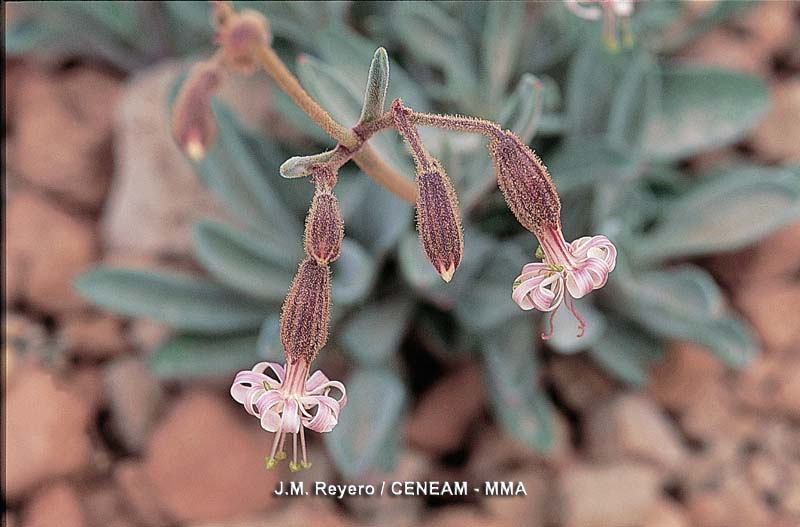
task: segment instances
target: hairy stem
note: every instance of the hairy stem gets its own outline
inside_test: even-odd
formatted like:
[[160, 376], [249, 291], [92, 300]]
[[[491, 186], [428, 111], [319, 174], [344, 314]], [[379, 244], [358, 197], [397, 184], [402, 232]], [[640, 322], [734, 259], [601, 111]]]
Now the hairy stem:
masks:
[[306, 92], [296, 78], [272, 49], [265, 46], [259, 49], [259, 58], [264, 69], [282, 90], [289, 95], [298, 107], [302, 110], [330, 136], [339, 143], [351, 151], [359, 150], [353, 155], [353, 160], [367, 175], [402, 199], [410, 203], [415, 203], [417, 191], [414, 183], [400, 174], [376, 155], [370, 146], [364, 143], [358, 135], [337, 122]]

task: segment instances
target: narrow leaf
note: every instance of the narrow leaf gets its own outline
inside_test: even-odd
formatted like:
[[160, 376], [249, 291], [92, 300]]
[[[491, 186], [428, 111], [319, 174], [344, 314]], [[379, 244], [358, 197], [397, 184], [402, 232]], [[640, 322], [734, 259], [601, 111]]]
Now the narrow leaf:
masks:
[[257, 348], [257, 338], [253, 333], [244, 335], [220, 336], [211, 337], [192, 335], [179, 335], [168, 339], [157, 348], [149, 359], [151, 368], [158, 377], [165, 379], [190, 380], [232, 378], [238, 371], [251, 369], [253, 365], [262, 360]]
[[163, 322], [179, 330], [203, 333], [223, 333], [254, 329], [259, 326], [265, 314], [269, 309], [267, 305], [197, 277], [168, 273], [159, 273], [117, 268], [99, 267], [80, 276], [76, 283], [76, 288], [81, 295], [100, 307], [124, 316], [148, 318]]
[[374, 120], [381, 116], [384, 112], [385, 103], [388, 89], [389, 77], [389, 65], [388, 56], [385, 49], [381, 47], [376, 50], [370, 65], [362, 112], [358, 122], [369, 122]]

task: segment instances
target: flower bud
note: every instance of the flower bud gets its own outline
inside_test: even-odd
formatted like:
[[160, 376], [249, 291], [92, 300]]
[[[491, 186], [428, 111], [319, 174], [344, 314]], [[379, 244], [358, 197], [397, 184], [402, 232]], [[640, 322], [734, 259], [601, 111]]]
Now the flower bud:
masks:
[[327, 342], [330, 313], [330, 274], [328, 266], [316, 263], [313, 258], [306, 258], [300, 265], [292, 283], [283, 306], [280, 322], [280, 339], [287, 357], [291, 363], [301, 358], [310, 363]]
[[441, 165], [437, 160], [430, 158], [428, 170], [419, 171], [417, 176], [418, 194], [416, 207], [417, 211], [417, 228], [422, 245], [427, 257], [445, 281], [449, 282], [460, 263], [463, 249], [463, 236], [460, 223], [459, 209], [456, 194], [450, 181]]
[[191, 70], [175, 102], [172, 119], [172, 134], [177, 143], [192, 160], [199, 161], [205, 156], [216, 136], [216, 124], [210, 105], [212, 95], [218, 90], [221, 84], [221, 74], [217, 62], [213, 60], [202, 62], [195, 65]]
[[267, 19], [259, 12], [252, 10], [244, 10], [229, 15], [217, 34], [217, 42], [221, 48], [225, 64], [245, 75], [250, 75], [255, 71], [257, 64], [257, 51], [260, 46], [268, 46], [272, 40]]
[[305, 230], [305, 250], [307, 255], [313, 258], [319, 265], [325, 265], [339, 258], [344, 234], [343, 221], [337, 198], [325, 187], [319, 186], [314, 196], [307, 218]]
[[560, 228], [560, 203], [558, 195], [545, 166], [532, 150], [520, 141], [513, 133], [506, 131], [491, 140], [488, 147], [496, 172], [498, 183], [508, 205], [516, 218], [524, 227], [538, 236], [547, 227]]

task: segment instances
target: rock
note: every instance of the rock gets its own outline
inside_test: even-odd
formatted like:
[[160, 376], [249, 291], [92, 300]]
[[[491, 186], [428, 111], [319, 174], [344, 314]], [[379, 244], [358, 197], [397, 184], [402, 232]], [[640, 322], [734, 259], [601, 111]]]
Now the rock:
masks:
[[151, 483], [142, 466], [136, 462], [128, 461], [122, 461], [114, 465], [113, 474], [114, 481], [120, 490], [122, 496], [137, 522], [149, 527], [160, 527], [169, 523], [156, 495]]
[[527, 496], [493, 497], [486, 497], [482, 500], [482, 504], [492, 517], [503, 524], [512, 525], [524, 517], [526, 527], [542, 527], [549, 524], [547, 520], [551, 513], [547, 510], [551, 506], [550, 472], [538, 467], [515, 471], [504, 474], [498, 481], [512, 481], [516, 487], [516, 482], [523, 482]]
[[48, 313], [61, 313], [79, 310], [87, 304], [79, 297], [73, 288], [74, 279], [95, 260], [96, 250], [93, 226], [89, 223], [70, 216], [48, 201], [32, 193], [20, 191], [14, 194], [9, 201], [7, 210], [6, 283], [9, 301], [21, 300], [29, 302], [32, 307]]
[[90, 360], [107, 359], [125, 352], [128, 348], [124, 333], [123, 323], [120, 318], [104, 313], [81, 313], [75, 315], [71, 315], [64, 318], [59, 329], [58, 337], [62, 347], [69, 355]]
[[620, 461], [632, 459], [649, 463], [667, 472], [673, 472], [680, 468], [688, 454], [676, 429], [673, 424], [652, 401], [643, 396], [634, 394], [622, 394], [587, 414], [586, 433], [588, 452], [594, 460], [605, 462]]
[[462, 443], [469, 427], [484, 408], [486, 398], [480, 369], [475, 363], [470, 363], [445, 377], [425, 393], [407, 423], [405, 434], [409, 443], [432, 454], [443, 454], [457, 449]]
[[462, 505], [447, 507], [432, 514], [428, 520], [422, 524], [425, 527], [499, 527], [508, 525], [506, 522], [492, 517], [488, 514], [475, 507]]
[[136, 453], [142, 449], [162, 409], [163, 391], [158, 381], [143, 362], [137, 358], [129, 357], [115, 360], [105, 368], [105, 394], [108, 401], [111, 414], [111, 424], [117, 437], [125, 447]]
[[773, 525], [773, 515], [764, 502], [757, 498], [742, 475], [737, 475], [726, 478], [721, 484], [719, 488], [704, 490], [690, 495], [687, 504], [692, 525], [699, 527], [726, 527], [734, 525], [745, 525], [749, 527], [765, 527]]
[[255, 419], [236, 419], [235, 412], [240, 409], [202, 390], [190, 390], [174, 406], [152, 435], [148, 447], [145, 471], [162, 506], [175, 521], [182, 522], [201, 522], [251, 514], [273, 504], [273, 492], [279, 476], [277, 472], [264, 470], [264, 460], [271, 437], [263, 432]]
[[680, 412], [693, 404], [712, 385], [719, 382], [724, 372], [724, 366], [706, 348], [690, 342], [675, 342], [670, 345], [664, 358], [651, 369], [647, 389], [648, 394], [660, 404], [672, 411]]
[[738, 291], [734, 301], [735, 305], [741, 310], [755, 328], [765, 347], [772, 351], [784, 351], [800, 342], [800, 309], [785, 308], [780, 309], [776, 306], [800, 306], [800, 283], [755, 283], [750, 286], [743, 288]]
[[740, 33], [746, 34], [746, 40], [749, 46], [759, 50], [766, 55], [773, 55], [791, 46], [797, 34], [795, 9], [797, 3], [780, 1], [757, 3], [753, 8], [746, 10], [744, 14], [733, 19], [731, 25]]
[[131, 322], [128, 333], [128, 341], [136, 350], [148, 353], [155, 348], [169, 336], [173, 333], [173, 329], [164, 324], [155, 321], [143, 319], [138, 319]]
[[474, 445], [471, 450], [471, 454], [467, 468], [469, 473], [487, 480], [497, 479], [504, 473], [518, 466], [530, 464], [537, 460], [537, 456], [531, 451], [509, 437], [497, 427], [485, 424], [480, 427]]
[[777, 356], [763, 356], [758, 358], [751, 367], [741, 373], [739, 382], [736, 386], [736, 392], [742, 402], [749, 407], [762, 412], [779, 412], [793, 419], [800, 418], [800, 358], [795, 358], [792, 353]]
[[215, 522], [204, 522], [192, 524], [189, 527], [264, 527], [269, 526], [292, 527], [309, 527], [314, 526], [337, 527], [349, 527], [359, 525], [353, 522], [339, 512], [330, 500], [324, 500], [310, 496], [306, 498], [291, 500], [285, 508], [272, 512], [267, 515], [256, 515], [244, 518]]
[[723, 26], [718, 26], [708, 31], [702, 36], [680, 52], [679, 57], [687, 62], [719, 67], [751, 74], [764, 78], [770, 74], [770, 63], [768, 53], [762, 49], [752, 46], [748, 40], [730, 29]]
[[779, 82], [772, 86], [770, 99], [771, 105], [767, 114], [754, 131], [751, 138], [752, 146], [760, 157], [769, 162], [795, 163], [800, 162], [800, 146], [796, 140], [800, 135], [800, 79], [794, 79]]
[[86, 67], [82, 67], [53, 75], [29, 68], [18, 84], [19, 93], [13, 97], [15, 104], [15, 126], [9, 154], [9, 164], [30, 183], [75, 206], [95, 210], [99, 209], [105, 196], [111, 169], [110, 148], [110, 114], [113, 110], [118, 90], [118, 80], [102, 71]]
[[734, 406], [735, 402], [730, 392], [723, 387], [721, 383], [709, 384], [709, 389], [703, 391], [691, 406], [687, 407], [679, 417], [679, 422], [685, 434], [695, 440], [703, 442], [711, 442], [727, 436], [731, 432], [731, 428], [736, 420], [731, 417], [735, 415]]
[[66, 483], [58, 482], [44, 489], [34, 495], [25, 510], [23, 527], [51, 527], [55, 526], [64, 527], [82, 527], [87, 525], [85, 514], [79, 496], [73, 488]]
[[559, 477], [559, 485], [563, 506], [563, 527], [631, 527], [644, 521], [658, 500], [659, 478], [655, 470], [645, 465], [627, 462], [610, 465], [595, 465], [577, 464], [567, 468]]
[[77, 365], [69, 368], [63, 376], [64, 380], [69, 383], [71, 391], [87, 404], [92, 413], [96, 413], [105, 405], [104, 380], [101, 368], [95, 365]]
[[45, 330], [43, 326], [20, 314], [9, 313], [3, 318], [4, 330], [4, 340], [3, 347], [6, 387], [10, 387], [18, 367], [30, 363], [38, 362], [43, 357], [47, 355], [47, 339]]
[[114, 527], [137, 527], [131, 519], [125, 503], [118, 489], [110, 485], [104, 484], [93, 488], [84, 493], [84, 501], [86, 505], [86, 515], [88, 519], [88, 524], [93, 526]]
[[715, 276], [735, 291], [744, 284], [756, 282], [760, 283], [779, 282], [783, 283], [792, 281], [794, 277], [800, 276], [800, 221], [781, 229], [761, 240], [755, 245], [734, 253], [727, 253], [714, 256], [710, 263]]
[[689, 519], [683, 509], [676, 504], [660, 498], [648, 512], [647, 517], [640, 527], [690, 527]]
[[[170, 134], [170, 117], [167, 111], [167, 102], [175, 82], [183, 67], [174, 63], [165, 63], [137, 74], [124, 89], [116, 121], [115, 155], [117, 166], [101, 225], [104, 243], [108, 248], [168, 256], [192, 255], [191, 224], [196, 220], [204, 217], [225, 218], [229, 216], [210, 193], [176, 146]], [[264, 78], [243, 79], [237, 76], [227, 76], [221, 96], [226, 103], [234, 102], [233, 106], [246, 107], [243, 120], [252, 124], [263, 124], [268, 100]]]
[[[419, 524], [425, 501], [416, 497], [394, 496], [387, 492], [384, 496], [360, 496], [345, 498], [344, 502], [348, 510], [352, 512], [354, 518], [370, 524], [397, 527], [412, 527]], [[422, 452], [405, 449], [399, 453], [394, 469], [391, 473], [382, 475], [380, 479], [387, 481], [428, 481], [433, 479], [441, 481], [453, 481], [453, 478], [440, 477], [436, 475], [432, 476], [430, 470], [434, 463], [430, 456]], [[367, 479], [369, 483], [374, 483], [374, 479]]]
[[571, 408], [577, 411], [584, 411], [593, 405], [612, 395], [615, 389], [614, 383], [584, 359], [576, 356], [556, 356], [548, 367], [548, 373], [560, 395]]
[[6, 405], [6, 456], [5, 469], [7, 498], [12, 501], [18, 500], [24, 493], [40, 484], [58, 477], [78, 473], [89, 465], [91, 446], [87, 431], [91, 416], [89, 404], [79, 398], [66, 387], [59, 386], [51, 375], [39, 369], [30, 368], [20, 373], [13, 387], [8, 391]]

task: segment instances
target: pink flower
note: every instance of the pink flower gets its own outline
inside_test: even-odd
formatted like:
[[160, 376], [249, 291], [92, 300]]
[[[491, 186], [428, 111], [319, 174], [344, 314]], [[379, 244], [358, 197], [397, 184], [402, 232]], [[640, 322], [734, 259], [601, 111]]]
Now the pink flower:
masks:
[[553, 316], [564, 299], [566, 291], [566, 304], [568, 309], [575, 317], [579, 324], [578, 338], [584, 334], [585, 322], [575, 309], [573, 299], [581, 298], [593, 290], [603, 287], [606, 283], [609, 273], [614, 271], [617, 249], [605, 236], [582, 237], [570, 243], [566, 242], [560, 229], [549, 227], [540, 232], [539, 239], [543, 252], [543, 261], [526, 264], [515, 281], [512, 294], [513, 300], [524, 310], [535, 309], [551, 313], [549, 320], [549, 333], [541, 335], [543, 339], [548, 339], [552, 333]]
[[[345, 386], [340, 382], [328, 379], [320, 370], [308, 377], [309, 363], [302, 359], [288, 363], [285, 369], [280, 364], [269, 362], [258, 363], [251, 370], [241, 371], [236, 376], [230, 391], [233, 398], [244, 406], [248, 413], [259, 418], [263, 429], [275, 433], [272, 449], [266, 463], [267, 470], [274, 468], [278, 462], [286, 457], [284, 446], [287, 434], [293, 434], [293, 459], [288, 466], [293, 472], [311, 466], [307, 459], [304, 429], [308, 428], [321, 433], [330, 432], [337, 425], [339, 414], [347, 402]], [[302, 461], [298, 464], [298, 435], [301, 445]]]

